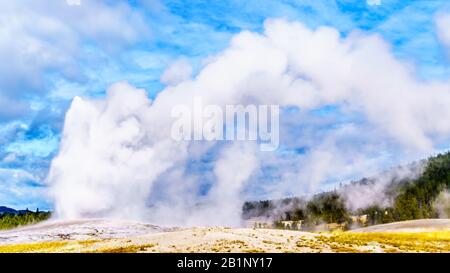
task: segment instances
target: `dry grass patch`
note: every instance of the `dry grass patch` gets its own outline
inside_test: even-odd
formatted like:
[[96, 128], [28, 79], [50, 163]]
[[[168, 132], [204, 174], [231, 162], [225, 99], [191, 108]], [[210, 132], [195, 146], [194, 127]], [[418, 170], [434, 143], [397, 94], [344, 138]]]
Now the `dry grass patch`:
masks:
[[322, 235], [317, 238], [329, 246], [333, 251], [340, 252], [363, 252], [362, 249], [366, 249], [368, 251], [367, 247], [374, 246], [379, 246], [383, 252], [450, 252], [450, 231], [437, 231], [433, 232], [368, 232], [364, 233], [354, 232], [339, 232], [328, 235]]
[[211, 251], [216, 252], [241, 252], [245, 249], [249, 247], [247, 243], [241, 240], [232, 240], [220, 239], [222, 240], [217, 240], [213, 246], [211, 247]]
[[156, 246], [156, 244], [145, 244], [141, 245], [134, 245], [120, 246], [106, 247], [97, 249], [91, 252], [100, 253], [135, 253], [147, 251], [150, 248], [152, 248]]
[[71, 252], [75, 250], [78, 250], [83, 248], [88, 247], [98, 242], [97, 240], [88, 240], [84, 241], [65, 241], [45, 242], [24, 244], [6, 245], [0, 246], [0, 253], [48, 253], [67, 252]]

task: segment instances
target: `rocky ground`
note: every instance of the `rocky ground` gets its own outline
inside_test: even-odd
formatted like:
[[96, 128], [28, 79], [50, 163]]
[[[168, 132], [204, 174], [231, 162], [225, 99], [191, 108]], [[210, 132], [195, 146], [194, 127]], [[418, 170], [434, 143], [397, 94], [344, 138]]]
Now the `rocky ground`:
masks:
[[122, 221], [96, 219], [64, 222], [50, 222], [0, 233], [0, 252], [177, 252], [450, 252], [450, 220], [428, 220], [410, 221], [370, 227], [349, 232], [324, 232], [318, 233], [286, 230], [214, 227], [174, 228], [167, 228], [146, 224]]

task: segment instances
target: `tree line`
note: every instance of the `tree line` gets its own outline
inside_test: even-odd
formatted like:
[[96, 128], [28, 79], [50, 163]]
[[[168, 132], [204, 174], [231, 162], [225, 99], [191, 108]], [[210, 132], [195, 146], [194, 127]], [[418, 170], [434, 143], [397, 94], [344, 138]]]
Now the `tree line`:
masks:
[[[351, 215], [367, 215], [366, 225], [370, 225], [417, 219], [438, 218], [438, 212], [435, 206], [435, 202], [440, 193], [450, 189], [450, 152], [427, 158], [425, 167], [421, 175], [413, 179], [404, 179], [400, 181], [392, 181], [384, 194], [390, 196], [393, 201], [391, 205], [387, 206], [374, 205], [353, 211], [347, 208], [344, 197], [337, 191], [324, 192], [316, 195], [309, 199], [299, 197], [287, 198], [279, 200], [267, 200], [261, 201], [245, 202], [243, 206], [243, 219], [249, 219], [255, 217], [270, 217], [277, 221], [283, 220], [302, 221], [306, 227], [316, 225], [320, 223], [327, 223], [350, 224], [352, 221]], [[368, 179], [362, 179], [356, 183], [367, 183]]]
[[37, 211], [35, 212], [26, 210], [28, 211], [13, 214], [7, 213], [0, 214], [0, 230], [10, 229], [17, 227], [37, 223], [48, 219], [52, 216], [50, 212], [43, 212]]

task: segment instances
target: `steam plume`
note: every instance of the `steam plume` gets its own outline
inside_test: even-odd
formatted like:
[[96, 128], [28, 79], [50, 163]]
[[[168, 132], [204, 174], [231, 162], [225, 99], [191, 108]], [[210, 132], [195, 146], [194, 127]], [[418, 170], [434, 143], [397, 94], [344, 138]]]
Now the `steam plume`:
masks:
[[[307, 189], [317, 189], [331, 179], [339, 180], [378, 170], [391, 158], [381, 151], [392, 150], [397, 152], [401, 160], [415, 159], [431, 153], [450, 133], [450, 90], [448, 81], [425, 83], [416, 78], [410, 66], [399, 61], [391, 54], [389, 46], [378, 36], [355, 32], [343, 39], [334, 28], [322, 27], [313, 31], [298, 23], [281, 20], [267, 20], [263, 34], [243, 32], [233, 38], [229, 47], [207, 63], [195, 78], [190, 78], [189, 65], [173, 65], [164, 77], [168, 86], [151, 102], [143, 91], [124, 83], [113, 84], [104, 100], [75, 98], [67, 114], [60, 151], [52, 163], [48, 179], [57, 214], [62, 218], [71, 218], [91, 216], [120, 217], [151, 220], [156, 223], [185, 224], [237, 224], [243, 198], [248, 197], [248, 188], [262, 196], [279, 196], [288, 193], [298, 194]], [[174, 105], [185, 104], [189, 105], [193, 98], [201, 96], [205, 104], [278, 104], [283, 107], [299, 109], [299, 114], [281, 113], [281, 119], [295, 116], [294, 124], [311, 126], [294, 130], [286, 124], [281, 128], [283, 145], [288, 148], [307, 147], [301, 152], [287, 154], [282, 150], [271, 153], [263, 153], [255, 150], [251, 143], [230, 144], [175, 142], [170, 137], [171, 118], [170, 111]], [[330, 105], [340, 105], [337, 114], [359, 115], [363, 120], [322, 128], [323, 120], [314, 115], [314, 111]], [[198, 172], [187, 167], [192, 160], [208, 157], [209, 152], [213, 155]], [[273, 172], [268, 178], [267, 169]]]

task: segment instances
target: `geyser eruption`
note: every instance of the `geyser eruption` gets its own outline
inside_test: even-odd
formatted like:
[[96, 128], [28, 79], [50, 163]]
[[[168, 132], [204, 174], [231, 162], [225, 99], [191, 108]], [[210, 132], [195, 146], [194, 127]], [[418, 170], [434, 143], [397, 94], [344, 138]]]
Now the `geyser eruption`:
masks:
[[[136, 89], [126, 83], [117, 83], [108, 90], [106, 100], [92, 100], [75, 98], [66, 116], [64, 132], [59, 154], [53, 161], [48, 179], [51, 186], [50, 193], [56, 204], [55, 211], [59, 218], [67, 219], [85, 217], [108, 217], [143, 220], [168, 224], [196, 224], [239, 225], [241, 208], [240, 193], [242, 186], [256, 167], [256, 161], [252, 154], [252, 146], [244, 142], [226, 146], [215, 164], [214, 171], [216, 182], [207, 195], [201, 198], [188, 194], [196, 185], [184, 187], [184, 177], [177, 177], [176, 183], [167, 182], [163, 187], [178, 188], [175, 196], [167, 196], [167, 200], [153, 204], [149, 199], [155, 182], [162, 173], [170, 173], [170, 168], [187, 159], [188, 143], [171, 139], [170, 134], [171, 118], [169, 112], [170, 107], [153, 106], [143, 90]], [[180, 203], [174, 199], [183, 200], [182, 206], [174, 207], [174, 203]], [[185, 200], [186, 196], [190, 196], [191, 200]], [[176, 217], [183, 214], [182, 219]]]
[[139, 218], [146, 207], [146, 200], [151, 190], [152, 184], [159, 175], [170, 167], [179, 159], [184, 157], [185, 146], [181, 143], [176, 143], [166, 139], [158, 139], [158, 135], [153, 133], [157, 124], [150, 124], [152, 115], [150, 107], [151, 103], [143, 90], [137, 90], [123, 82], [110, 87], [106, 100], [90, 100], [75, 98], [66, 116], [64, 131], [59, 155], [53, 160], [48, 180], [51, 185], [51, 194], [55, 200], [56, 210], [57, 215], [62, 218], [73, 218], [87, 216], [111, 216], [131, 218]]
[[[238, 225], [246, 186], [258, 186], [259, 195], [273, 197], [303, 194], [305, 189], [318, 189], [323, 183], [331, 180], [340, 181], [361, 177], [370, 169], [370, 174], [386, 167], [386, 162], [412, 161], [432, 153], [438, 144], [447, 141], [450, 131], [450, 91], [448, 81], [425, 82], [417, 79], [410, 66], [399, 61], [393, 56], [388, 45], [378, 36], [355, 32], [343, 37], [334, 28], [322, 27], [312, 31], [299, 23], [293, 23], [282, 20], [267, 20], [262, 34], [245, 31], [233, 37], [228, 48], [207, 62], [194, 79], [190, 77], [191, 71], [187, 63], [172, 66], [162, 79], [167, 85], [152, 102], [143, 91], [124, 83], [113, 84], [104, 100], [75, 98], [67, 114], [59, 153], [52, 162], [48, 180], [50, 194], [54, 201], [56, 214], [62, 218], [93, 217], [111, 217], [130, 218], [175, 225], [211, 224]], [[281, 105], [280, 144], [288, 149], [265, 153], [259, 151], [253, 142], [209, 142], [199, 143], [173, 140], [170, 136], [172, 123], [171, 112], [174, 105], [190, 105], [194, 97], [201, 97], [204, 104], [224, 105], [229, 104]], [[193, 158], [197, 159], [211, 152], [213, 157], [196, 172], [188, 167]], [[314, 112], [330, 105], [340, 106], [323, 117]], [[283, 115], [296, 122], [294, 127], [283, 123]], [[298, 111], [283, 112], [283, 107], [294, 108]], [[341, 120], [338, 115], [351, 117], [349, 121]], [[333, 126], [326, 126], [327, 118], [331, 119]], [[262, 168], [276, 175], [266, 175]], [[383, 151], [394, 151], [387, 155]]]

